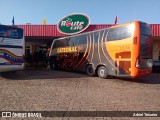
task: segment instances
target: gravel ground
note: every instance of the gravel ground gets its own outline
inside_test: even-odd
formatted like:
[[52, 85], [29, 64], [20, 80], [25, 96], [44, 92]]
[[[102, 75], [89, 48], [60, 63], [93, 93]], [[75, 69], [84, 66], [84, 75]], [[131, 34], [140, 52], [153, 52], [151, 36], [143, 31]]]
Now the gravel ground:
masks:
[[[0, 80], [0, 111], [160, 111], [160, 74], [152, 74], [148, 76], [141, 79], [132, 80], [130, 79], [121, 79], [115, 78], [103, 79], [96, 77], [90, 77], [84, 74], [70, 72], [46, 70], [42, 69], [40, 70], [29, 70], [19, 71], [13, 74], [13, 73], [1, 75]], [[11, 118], [17, 120], [39, 119], [54, 120], [92, 120], [128, 120], [132, 119], [139, 120], [143, 119], [145, 120], [149, 120], [151, 119], [156, 120], [160, 119], [160, 118], [156, 117], [101, 117], [49, 117], [45, 118]], [[5, 119], [12, 119], [10, 118], [2, 118]]]

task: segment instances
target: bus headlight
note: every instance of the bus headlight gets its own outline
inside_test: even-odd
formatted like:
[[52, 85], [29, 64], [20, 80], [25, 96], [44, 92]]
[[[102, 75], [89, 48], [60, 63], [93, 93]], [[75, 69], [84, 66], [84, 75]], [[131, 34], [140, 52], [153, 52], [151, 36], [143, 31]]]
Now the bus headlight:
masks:
[[139, 68], [140, 68], [139, 60], [137, 59], [136, 63], [136, 67]]

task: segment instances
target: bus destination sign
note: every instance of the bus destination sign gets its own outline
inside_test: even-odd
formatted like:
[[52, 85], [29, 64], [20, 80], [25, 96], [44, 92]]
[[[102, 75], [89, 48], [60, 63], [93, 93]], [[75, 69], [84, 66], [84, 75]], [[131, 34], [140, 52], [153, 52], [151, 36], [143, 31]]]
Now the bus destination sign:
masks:
[[64, 34], [69, 35], [75, 34], [79, 33], [83, 31], [88, 27], [90, 22], [89, 17], [84, 14], [82, 14], [76, 13], [78, 14], [73, 14], [66, 16], [60, 20], [57, 27], [58, 31]]

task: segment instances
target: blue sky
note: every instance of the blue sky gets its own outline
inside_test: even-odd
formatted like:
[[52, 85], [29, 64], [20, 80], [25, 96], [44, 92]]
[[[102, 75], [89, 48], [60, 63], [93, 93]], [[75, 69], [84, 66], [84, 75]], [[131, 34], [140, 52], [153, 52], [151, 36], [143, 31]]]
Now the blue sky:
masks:
[[47, 24], [56, 24], [58, 23], [60, 19], [69, 14], [76, 13], [83, 13], [89, 16], [91, 24], [113, 24], [115, 19], [116, 15], [118, 16], [118, 24], [126, 22], [135, 20], [139, 20], [144, 21], [151, 24], [160, 24], [160, 0], [0, 0], [0, 23], [2, 24], [11, 25], [13, 16], [14, 16], [15, 24], [24, 24], [28, 23], [35, 24], [43, 24], [43, 20], [46, 16]]

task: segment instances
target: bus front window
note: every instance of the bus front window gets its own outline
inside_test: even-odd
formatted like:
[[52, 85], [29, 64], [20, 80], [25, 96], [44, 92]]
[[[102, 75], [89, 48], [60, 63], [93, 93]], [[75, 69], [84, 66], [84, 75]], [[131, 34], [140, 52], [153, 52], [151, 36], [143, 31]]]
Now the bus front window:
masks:
[[150, 58], [151, 60], [152, 56], [152, 37], [143, 35], [141, 35], [140, 38], [140, 51], [141, 49], [140, 53], [140, 57], [146, 59], [144, 58], [148, 59], [147, 58], [149, 59]]

